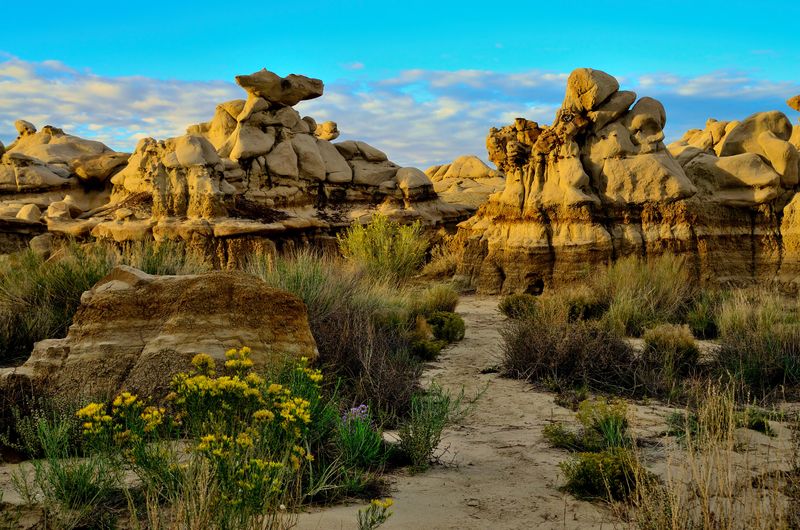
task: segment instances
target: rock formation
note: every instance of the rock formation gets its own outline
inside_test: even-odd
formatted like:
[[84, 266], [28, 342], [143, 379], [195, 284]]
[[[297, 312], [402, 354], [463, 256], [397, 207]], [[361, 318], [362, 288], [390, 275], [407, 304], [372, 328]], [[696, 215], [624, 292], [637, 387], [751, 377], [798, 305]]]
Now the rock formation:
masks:
[[191, 358], [201, 351], [224, 363], [226, 349], [250, 346], [255, 366], [263, 366], [288, 356], [314, 359], [317, 355], [316, 345], [309, 328], [305, 305], [292, 294], [270, 288], [258, 279], [240, 272], [216, 272], [193, 276], [151, 276], [130, 267], [121, 266], [116, 268], [82, 296], [81, 303], [66, 338], [45, 340], [37, 343], [29, 360], [19, 368], [0, 369], [0, 390], [21, 384], [55, 391], [62, 395], [100, 396], [126, 390], [155, 397], [165, 395], [171, 379], [176, 373], [189, 370]]
[[[291, 105], [323, 95], [322, 81], [292, 74], [284, 79], [266, 69], [248, 76], [237, 76], [236, 81], [247, 93], [247, 98], [219, 104], [211, 121], [188, 127], [186, 135], [164, 140], [142, 139], [131, 156], [114, 153], [100, 143], [81, 140], [49, 127], [38, 134], [28, 122], [18, 122], [20, 137], [4, 156], [8, 169], [0, 166], [0, 193], [82, 188], [101, 191], [107, 195], [90, 202], [74, 193], [58, 195], [56, 201], [30, 201], [47, 214], [47, 227], [53, 234], [121, 242], [146, 238], [183, 240], [204, 251], [222, 267], [238, 260], [244, 251], [258, 248], [272, 250], [285, 241], [316, 239], [325, 241], [338, 231], [355, 222], [365, 222], [377, 212], [402, 221], [419, 220], [430, 226], [461, 221], [469, 215], [469, 208], [452, 205], [439, 199], [428, 176], [416, 168], [402, 168], [388, 159], [385, 153], [361, 141], [329, 142], [340, 135], [335, 122], [316, 123], [312, 117], [302, 117]], [[30, 210], [24, 212], [25, 221], [16, 218], [25, 202], [16, 199], [5, 214], [18, 226], [33, 217]]]
[[[722, 282], [773, 279], [794, 282], [794, 254], [789, 253], [785, 234], [793, 230], [785, 224], [795, 208], [792, 204], [800, 170], [797, 150], [790, 141], [793, 127], [781, 112], [758, 113], [741, 122], [709, 122], [704, 131], [692, 131], [668, 149], [663, 142], [666, 113], [659, 101], [622, 90], [612, 76], [594, 69], [576, 69], [569, 77], [564, 101], [550, 127], [519, 118], [511, 125], [490, 131], [487, 141], [488, 156], [506, 176], [506, 187], [459, 228], [467, 249], [459, 271], [485, 292], [538, 292], [547, 287], [577, 279], [599, 265], [628, 254], [647, 256], [668, 251], [685, 254], [699, 279]], [[786, 204], [787, 215], [780, 221]]]
[[87, 140], [66, 134], [60, 129], [47, 125], [39, 132], [31, 122], [19, 120], [14, 124], [20, 136], [4, 150], [0, 150], [0, 253], [12, 252], [24, 246], [30, 238], [47, 230], [47, 224], [53, 219], [71, 218], [106, 203], [109, 198], [109, 178], [126, 164], [129, 154], [115, 152], [100, 142]]
[[467, 206], [474, 212], [481, 205], [487, 201], [490, 195], [503, 189], [505, 185], [505, 177], [502, 172], [492, 169], [476, 156], [467, 155], [459, 157], [449, 164], [439, 165], [428, 168], [425, 172], [433, 183], [434, 190], [440, 198], [448, 203]]

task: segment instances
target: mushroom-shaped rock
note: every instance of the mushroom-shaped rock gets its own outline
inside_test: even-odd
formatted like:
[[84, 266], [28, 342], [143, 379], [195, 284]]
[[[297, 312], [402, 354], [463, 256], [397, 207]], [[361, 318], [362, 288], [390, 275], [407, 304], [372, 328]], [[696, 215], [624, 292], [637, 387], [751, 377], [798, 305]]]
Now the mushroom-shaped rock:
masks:
[[293, 106], [302, 101], [319, 97], [323, 94], [324, 86], [321, 80], [293, 74], [283, 78], [268, 70], [264, 69], [253, 74], [236, 76], [236, 82], [252, 96], [260, 97], [272, 103], [288, 106]]
[[332, 121], [327, 121], [317, 125], [315, 129], [314, 133], [316, 137], [322, 140], [332, 141], [339, 137], [339, 132], [337, 123]]

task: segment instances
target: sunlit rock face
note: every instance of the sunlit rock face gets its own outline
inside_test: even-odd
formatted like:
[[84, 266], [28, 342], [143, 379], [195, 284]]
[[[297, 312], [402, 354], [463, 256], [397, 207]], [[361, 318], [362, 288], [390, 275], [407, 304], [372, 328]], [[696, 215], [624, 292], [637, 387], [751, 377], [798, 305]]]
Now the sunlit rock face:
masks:
[[757, 279], [793, 282], [791, 242], [782, 241], [781, 230], [791, 231], [783, 211], [795, 195], [800, 167], [791, 124], [782, 112], [759, 113], [737, 123], [709, 121], [704, 131], [689, 131], [683, 139], [667, 147], [664, 143], [665, 109], [657, 100], [623, 90], [612, 76], [594, 69], [577, 69], [568, 78], [564, 102], [549, 127], [519, 117], [513, 125], [491, 129], [486, 141], [489, 157], [506, 176], [504, 192], [494, 195], [472, 218], [459, 225], [467, 250], [459, 270], [483, 292], [534, 292], [583, 277], [601, 265], [625, 255], [649, 256], [669, 251], [685, 255], [697, 277], [706, 281], [745, 282]]
[[[48, 126], [38, 134], [33, 123], [17, 122], [20, 138], [6, 150], [0, 170], [0, 193], [31, 193], [40, 198], [32, 202], [43, 214], [33, 221], [36, 212], [17, 199], [5, 212], [14, 231], [23, 225], [79, 239], [92, 238], [122, 242], [152, 238], [184, 241], [204, 252], [220, 266], [236, 264], [252, 249], [271, 252], [281, 245], [314, 240], [323, 244], [342, 228], [369, 220], [376, 212], [406, 223], [417, 220], [430, 227], [456, 223], [470, 216], [469, 207], [439, 200], [430, 178], [418, 169], [396, 165], [381, 150], [359, 141], [330, 142], [340, 136], [336, 122], [317, 123], [312, 117], [302, 116], [292, 107], [299, 102], [323, 96], [323, 81], [299, 75], [281, 77], [264, 69], [254, 74], [235, 77], [248, 98], [219, 103], [210, 121], [188, 127], [186, 135], [162, 140], [143, 138], [131, 155], [115, 153], [98, 142], [83, 140]], [[91, 201], [84, 196], [87, 189], [96, 195]], [[53, 197], [45, 200], [39, 196], [44, 192]]]

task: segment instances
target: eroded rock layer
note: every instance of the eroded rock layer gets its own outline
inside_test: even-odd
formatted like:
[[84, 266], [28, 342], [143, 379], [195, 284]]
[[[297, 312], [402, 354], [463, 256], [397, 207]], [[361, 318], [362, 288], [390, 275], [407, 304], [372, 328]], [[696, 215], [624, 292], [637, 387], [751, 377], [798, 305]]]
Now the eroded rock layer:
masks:
[[39, 134], [29, 122], [17, 122], [20, 138], [6, 151], [0, 171], [0, 223], [13, 225], [7, 232], [18, 234], [21, 226], [82, 239], [91, 237], [122, 242], [148, 238], [182, 240], [204, 251], [222, 267], [236, 262], [249, 250], [271, 250], [286, 241], [327, 240], [344, 227], [369, 220], [376, 212], [401, 221], [419, 220], [427, 227], [462, 221], [469, 215], [469, 207], [447, 203], [438, 197], [428, 176], [417, 168], [397, 166], [381, 151], [360, 141], [330, 142], [340, 135], [335, 122], [316, 123], [312, 117], [303, 117], [291, 106], [323, 94], [323, 81], [293, 74], [285, 78], [264, 70], [248, 76], [237, 76], [236, 80], [248, 97], [219, 104], [211, 121], [188, 127], [186, 135], [165, 140], [141, 139], [132, 155], [114, 153], [100, 143], [80, 139], [48, 126]]
[[506, 186], [458, 228], [467, 248], [458, 271], [472, 280], [479, 290], [493, 293], [534, 292], [583, 277], [599, 266], [624, 255], [650, 256], [669, 251], [684, 255], [700, 280], [720, 282], [777, 281], [792, 288], [800, 271], [800, 231], [796, 226], [800, 206], [794, 202], [800, 164], [795, 138], [797, 130], [782, 112], [758, 113], [741, 122], [708, 122], [704, 130], [689, 131], [680, 142], [664, 146], [665, 109], [657, 100], [622, 90], [614, 77], [593, 69], [577, 69], [568, 78], [565, 99], [550, 127], [519, 118], [511, 125], [490, 131], [487, 141], [488, 156], [506, 176]]
[[0, 370], [0, 392], [21, 384], [50, 390], [69, 396], [100, 396], [126, 390], [145, 396], [164, 397], [174, 374], [189, 369], [192, 357], [199, 352], [206, 352], [222, 364], [225, 360], [224, 352], [230, 348], [251, 347], [253, 363], [258, 367], [281, 361], [286, 357], [314, 359], [317, 355], [316, 344], [309, 328], [305, 305], [292, 294], [270, 288], [259, 280], [240, 272], [216, 272], [193, 276], [151, 276], [130, 267], [120, 266], [82, 295], [81, 303], [66, 338], [39, 341], [24, 366]]

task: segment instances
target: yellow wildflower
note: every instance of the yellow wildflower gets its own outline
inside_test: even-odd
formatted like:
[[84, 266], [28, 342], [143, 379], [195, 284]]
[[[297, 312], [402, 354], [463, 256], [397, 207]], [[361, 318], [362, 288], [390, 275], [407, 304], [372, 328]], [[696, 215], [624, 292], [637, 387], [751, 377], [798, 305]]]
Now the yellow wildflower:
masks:
[[273, 412], [265, 409], [259, 409], [253, 413], [253, 419], [260, 421], [271, 421], [274, 419], [275, 415]]
[[216, 367], [214, 359], [206, 353], [201, 353], [194, 356], [191, 362], [199, 372], [210, 375], [213, 375]]

